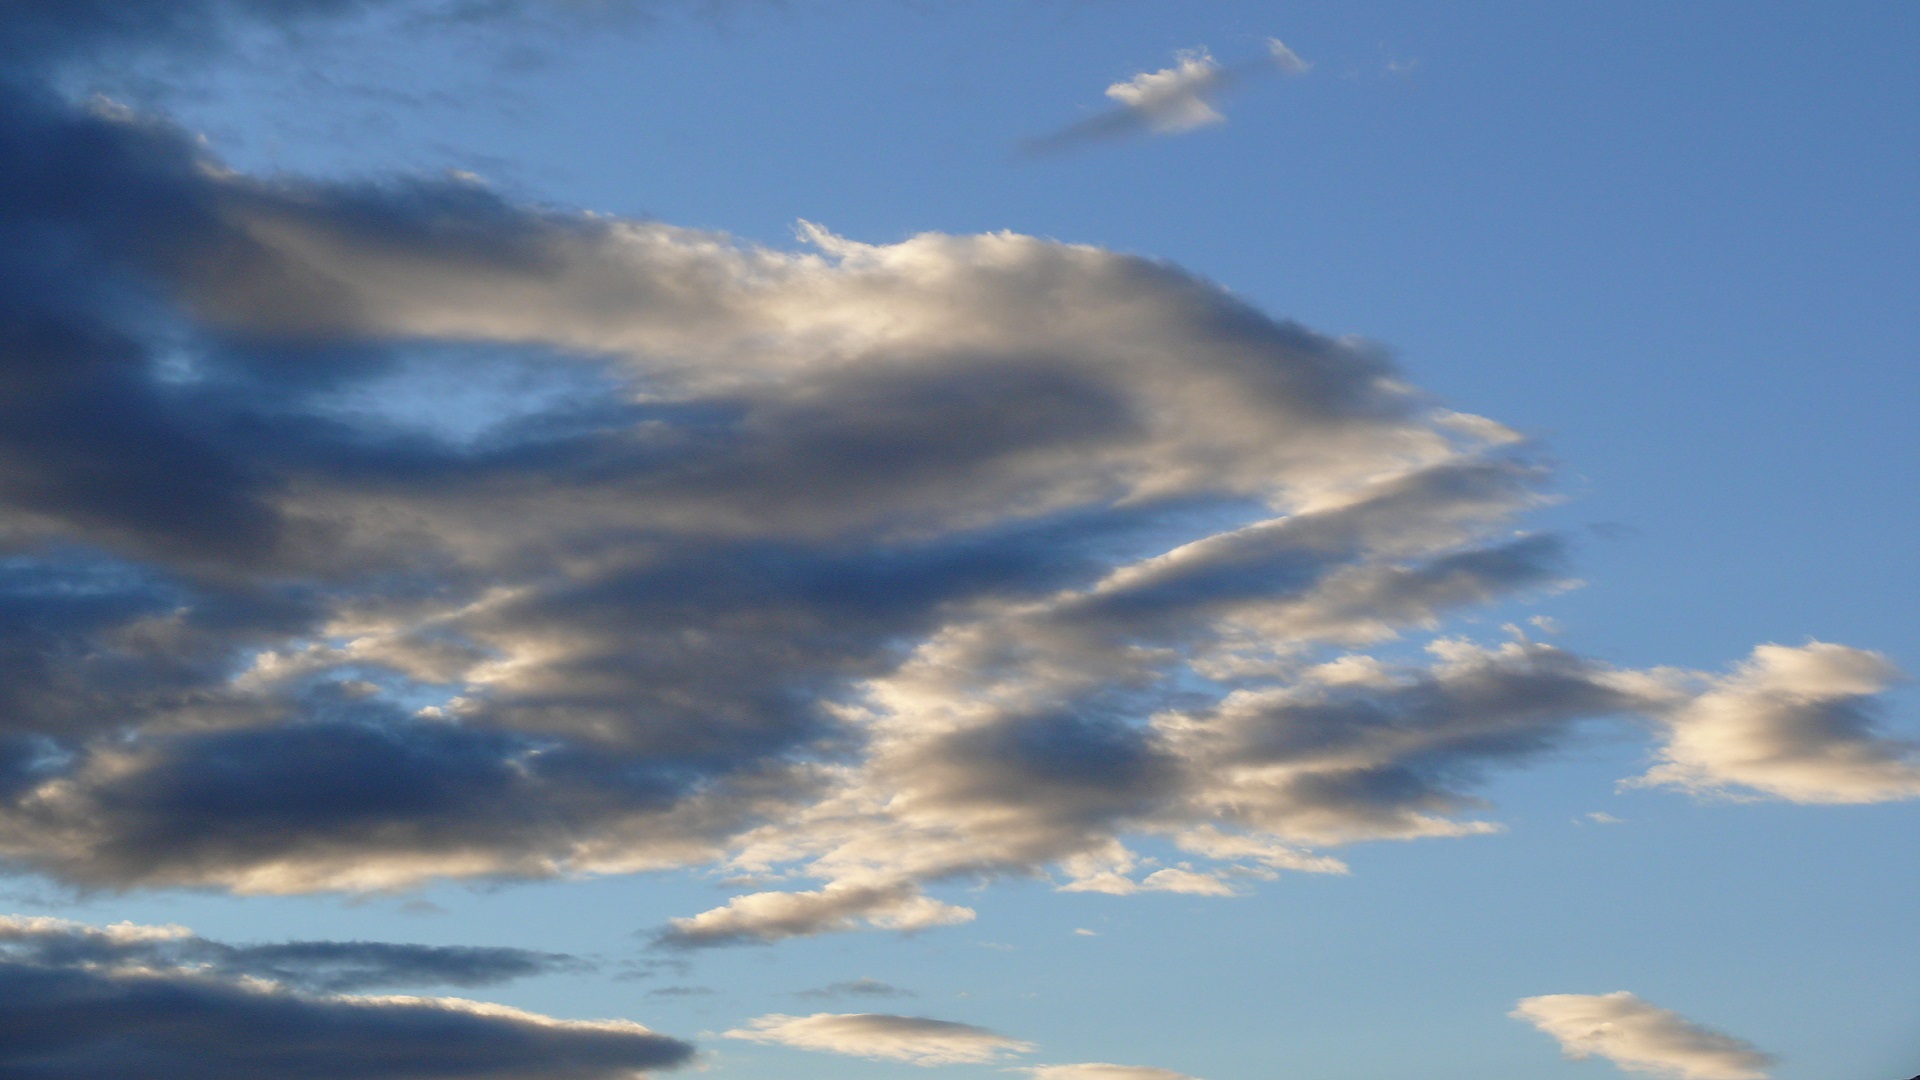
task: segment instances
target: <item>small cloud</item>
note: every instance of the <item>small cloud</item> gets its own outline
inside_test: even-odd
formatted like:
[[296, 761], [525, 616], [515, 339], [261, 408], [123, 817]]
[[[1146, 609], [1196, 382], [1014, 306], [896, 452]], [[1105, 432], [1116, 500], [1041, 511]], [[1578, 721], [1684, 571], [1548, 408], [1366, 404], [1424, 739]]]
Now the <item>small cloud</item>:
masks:
[[679, 998], [705, 996], [709, 996], [717, 993], [713, 988], [702, 986], [667, 986], [651, 990], [645, 996], [651, 998]]
[[1079, 936], [1094, 937], [1099, 936], [1096, 931], [1086, 928], [1076, 928], [1073, 932], [1074, 935]]
[[1675, 1012], [1650, 1004], [1628, 991], [1599, 995], [1565, 994], [1530, 997], [1522, 1000], [1509, 1015], [1527, 1022], [1558, 1040], [1568, 1058], [1604, 1057], [1622, 1069], [1681, 1080], [1764, 1080], [1774, 1059], [1740, 1039], [1700, 1026]]
[[840, 1014], [821, 1013], [803, 1017], [774, 1014], [750, 1020], [748, 1027], [724, 1031], [724, 1037], [879, 1060], [899, 1061], [922, 1066], [989, 1063], [1008, 1055], [1030, 1051], [1034, 1045], [972, 1025], [935, 1019], [870, 1013]]
[[1226, 118], [1215, 106], [1221, 95], [1247, 77], [1270, 71], [1293, 76], [1304, 75], [1311, 66], [1278, 39], [1269, 39], [1266, 56], [1229, 67], [1221, 65], [1204, 47], [1177, 51], [1174, 66], [1135, 75], [1106, 87], [1105, 96], [1119, 103], [1118, 107], [1024, 144], [1030, 154], [1049, 153], [1086, 143], [1143, 134], [1172, 135], [1224, 123]]
[[1185, 1074], [1159, 1068], [1098, 1063], [1076, 1063], [1022, 1068], [1033, 1080], [1198, 1080]]
[[1600, 824], [1616, 824], [1623, 823], [1623, 819], [1602, 811], [1595, 811], [1584, 814], [1585, 820]]
[[798, 992], [796, 996], [804, 998], [823, 999], [853, 996], [870, 997], [912, 997], [917, 996], [914, 992], [874, 979], [862, 977], [857, 979], [833, 983], [826, 986]]

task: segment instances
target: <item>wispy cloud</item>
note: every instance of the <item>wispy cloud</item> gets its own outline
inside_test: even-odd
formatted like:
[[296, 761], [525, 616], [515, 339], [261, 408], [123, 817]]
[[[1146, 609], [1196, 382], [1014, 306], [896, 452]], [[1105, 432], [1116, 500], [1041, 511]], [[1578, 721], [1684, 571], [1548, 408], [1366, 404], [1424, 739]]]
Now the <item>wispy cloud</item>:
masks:
[[986, 1063], [1031, 1050], [1033, 1045], [975, 1026], [949, 1021], [874, 1013], [835, 1014], [821, 1013], [803, 1017], [774, 1014], [751, 1020], [748, 1027], [726, 1031], [725, 1037], [873, 1059], [899, 1061], [922, 1066]]
[[845, 997], [915, 997], [914, 992], [874, 979], [862, 977], [858, 979], [840, 982], [799, 992], [796, 997], [827, 999]]
[[1598, 995], [1564, 994], [1525, 998], [1510, 1015], [1528, 1022], [1558, 1040], [1567, 1055], [1574, 1058], [1604, 1057], [1622, 1069], [1684, 1080], [1762, 1080], [1774, 1059], [1746, 1042], [1696, 1024], [1677, 1013], [1646, 1002], [1628, 991]]
[[1199, 1080], [1186, 1074], [1159, 1068], [1098, 1063], [1077, 1063], [1022, 1068], [1034, 1080]]
[[1217, 108], [1220, 97], [1250, 76], [1266, 73], [1304, 75], [1312, 66], [1277, 39], [1269, 39], [1266, 57], [1228, 67], [1220, 64], [1204, 47], [1177, 52], [1174, 67], [1139, 74], [1108, 86], [1105, 92], [1119, 107], [1022, 144], [1026, 153], [1045, 154], [1092, 142], [1144, 134], [1171, 135], [1225, 122], [1226, 118]]

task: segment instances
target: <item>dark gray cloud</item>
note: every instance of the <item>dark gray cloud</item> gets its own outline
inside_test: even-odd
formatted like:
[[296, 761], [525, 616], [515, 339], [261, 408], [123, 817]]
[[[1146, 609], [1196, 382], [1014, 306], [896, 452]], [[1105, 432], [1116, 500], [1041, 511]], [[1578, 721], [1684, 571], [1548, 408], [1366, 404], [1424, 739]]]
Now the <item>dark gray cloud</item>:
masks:
[[[442, 982], [472, 986], [541, 970], [557, 958], [514, 950], [459, 949], [365, 943], [306, 942], [272, 946], [223, 946], [170, 927], [87, 927], [55, 920], [11, 918], [0, 924], [0, 1073], [25, 1080], [100, 1080], [137, 1075], [158, 1080], [355, 1077], [370, 1080], [425, 1080], [433, 1077], [511, 1080], [627, 1080], [640, 1070], [673, 1067], [690, 1061], [693, 1047], [626, 1021], [567, 1021], [456, 998], [361, 997], [313, 992], [329, 987]], [[284, 983], [262, 981], [291, 975]]]

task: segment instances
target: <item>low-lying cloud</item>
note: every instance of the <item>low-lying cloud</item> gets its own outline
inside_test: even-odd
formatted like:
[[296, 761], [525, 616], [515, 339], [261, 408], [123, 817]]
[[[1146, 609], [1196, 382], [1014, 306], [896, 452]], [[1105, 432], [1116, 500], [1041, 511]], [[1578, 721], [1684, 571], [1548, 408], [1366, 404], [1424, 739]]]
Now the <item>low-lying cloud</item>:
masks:
[[1624, 1070], [1684, 1080], [1763, 1080], [1775, 1059], [1744, 1041], [1697, 1024], [1675, 1012], [1652, 1005], [1626, 990], [1602, 995], [1562, 994], [1524, 998], [1510, 1015], [1530, 1023], [1558, 1041], [1569, 1058], [1603, 1057]]

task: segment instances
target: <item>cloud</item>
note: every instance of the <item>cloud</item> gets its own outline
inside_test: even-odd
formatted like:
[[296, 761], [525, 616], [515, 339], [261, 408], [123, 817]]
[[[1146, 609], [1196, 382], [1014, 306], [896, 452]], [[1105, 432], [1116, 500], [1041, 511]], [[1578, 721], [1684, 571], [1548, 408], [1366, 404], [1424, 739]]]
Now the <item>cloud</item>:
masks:
[[972, 1025], [926, 1018], [867, 1013], [845, 1014], [820, 1013], [802, 1017], [774, 1014], [753, 1019], [749, 1027], [725, 1032], [726, 1037], [865, 1058], [899, 1061], [922, 1066], [995, 1062], [1007, 1055], [1028, 1052], [1032, 1045]]
[[[1618, 670], [1545, 645], [1434, 642], [1427, 661], [1382, 660], [1376, 645], [1431, 636], [1458, 614], [1565, 583], [1562, 543], [1518, 528], [1552, 482], [1533, 446], [1496, 422], [1443, 409], [1404, 382], [1380, 347], [1271, 317], [1204, 279], [1162, 262], [1006, 232], [863, 244], [805, 225], [798, 251], [755, 246], [718, 233], [519, 204], [459, 179], [340, 183], [243, 176], [210, 159], [191, 133], [124, 107], [66, 101], [23, 65], [0, 83], [0, 667], [0, 861], [82, 887], [208, 887], [242, 893], [393, 890], [440, 878], [499, 879], [711, 866], [795, 884], [674, 920], [657, 940], [675, 947], [767, 942], [858, 927], [916, 931], [973, 917], [929, 890], [1015, 875], [1085, 891], [1226, 894], [1281, 871], [1342, 873], [1332, 845], [1495, 831], [1479, 792], [1488, 775], [1552, 755], [1593, 718], [1646, 716], [1671, 734], [1657, 782], [1742, 786], [1810, 801], [1912, 795], [1910, 761], [1861, 719], [1888, 674], [1847, 649], [1792, 663], [1765, 649], [1733, 676]], [[0, 49], [48, 41], [89, 56], [247, 6], [37, 6]], [[1169, 843], [1193, 861], [1163, 866], [1130, 849], [1136, 836]], [[264, 16], [327, 12], [330, 5], [258, 5]]]
[[1775, 1060], [1743, 1041], [1696, 1024], [1677, 1013], [1647, 1003], [1631, 993], [1623, 991], [1600, 995], [1561, 994], [1524, 998], [1510, 1015], [1528, 1022], [1558, 1040], [1569, 1058], [1604, 1057], [1622, 1069], [1687, 1080], [1760, 1080]]
[[936, 901], [903, 884], [872, 887], [836, 884], [814, 892], [764, 892], [735, 897], [725, 905], [696, 916], [676, 919], [657, 938], [658, 944], [679, 948], [748, 943], [764, 944], [790, 937], [849, 929], [862, 923], [881, 928], [910, 931], [971, 921], [975, 916], [973, 910]]
[[[267, 1075], [291, 1079], [347, 1076], [392, 1080], [437, 1076], [507, 1080], [627, 1080], [648, 1069], [670, 1068], [690, 1061], [693, 1047], [628, 1021], [570, 1021], [464, 999], [315, 993], [300, 986], [327, 985], [345, 955], [362, 975], [359, 986], [381, 981], [463, 981], [475, 972], [474, 956], [489, 950], [434, 950], [366, 943], [308, 943], [295, 955], [264, 956], [245, 947], [222, 947], [176, 927], [115, 926], [96, 928], [59, 920], [8, 917], [0, 961], [0, 1066], [8, 1077], [95, 1080], [136, 1075], [161, 1080], [241, 1080]], [[296, 973], [288, 983], [269, 982], [252, 972]]]
[[1751, 791], [1798, 803], [1868, 803], [1920, 797], [1920, 744], [1877, 734], [1874, 696], [1902, 679], [1901, 673], [1881, 654], [1840, 645], [1813, 642], [1801, 647], [1762, 645], [1731, 675], [1714, 680], [1707, 691], [1664, 716], [1668, 739], [1659, 751], [1662, 762], [1635, 783], [1677, 787], [1698, 792]]
[[247, 978], [310, 991], [343, 992], [385, 987], [429, 985], [480, 987], [536, 975], [584, 970], [587, 964], [571, 956], [503, 947], [435, 946], [373, 942], [302, 941], [238, 946], [207, 940], [176, 926], [145, 926], [123, 923], [101, 928], [54, 918], [0, 916], [0, 955], [17, 962], [116, 968], [181, 968], [232, 979]]
[[1158, 1068], [1097, 1063], [1077, 1063], [1022, 1068], [1035, 1080], [1198, 1080], [1185, 1074]]
[[1236, 84], [1255, 74], [1273, 72], [1296, 76], [1305, 74], [1311, 66], [1276, 38], [1268, 41], [1268, 56], [1230, 67], [1221, 66], [1204, 47], [1179, 51], [1173, 67], [1138, 74], [1109, 86], [1104, 93], [1120, 106], [1025, 144], [1028, 153], [1048, 153], [1091, 142], [1143, 134], [1172, 135], [1226, 122], [1216, 107], [1219, 98]]
[[914, 997], [916, 993], [874, 979], [864, 977], [854, 980], [834, 983], [827, 986], [799, 992], [797, 996], [808, 998], [834, 998], [846, 996], [881, 997]]

